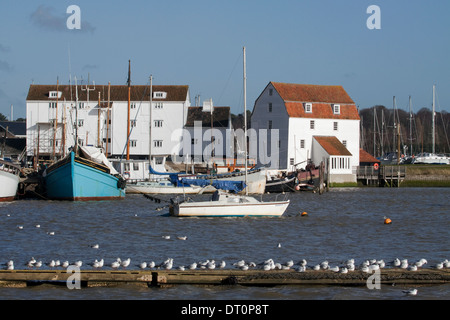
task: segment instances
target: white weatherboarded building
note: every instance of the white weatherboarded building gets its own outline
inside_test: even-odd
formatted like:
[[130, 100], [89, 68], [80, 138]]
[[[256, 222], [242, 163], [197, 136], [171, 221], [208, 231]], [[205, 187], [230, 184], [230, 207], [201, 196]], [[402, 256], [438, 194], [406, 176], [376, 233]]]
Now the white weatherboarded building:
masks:
[[[293, 171], [304, 168], [311, 160], [316, 166], [322, 161], [329, 164], [330, 182], [356, 182], [356, 176], [353, 169], [359, 165], [359, 146], [360, 118], [355, 103], [341, 86], [310, 85], [270, 82], [256, 100], [251, 119], [251, 128], [255, 130], [261, 141], [261, 133], [269, 132], [266, 144], [258, 141], [258, 162], [262, 165], [269, 165], [273, 169]], [[278, 129], [278, 141], [271, 141], [272, 136], [277, 138], [270, 129]]]
[[[31, 157], [37, 155], [41, 158], [48, 159], [64, 156], [70, 147], [74, 146], [76, 132], [80, 145], [102, 147], [107, 156], [113, 158], [127, 158], [128, 118], [128, 85], [77, 85], [77, 91], [75, 85], [55, 85], [31, 85], [27, 97], [27, 155]], [[150, 145], [152, 158], [163, 158], [177, 153], [183, 136], [182, 130], [186, 121], [187, 111], [190, 104], [189, 87], [185, 85], [153, 85], [152, 90], [152, 105], [150, 109], [150, 86], [140, 85], [131, 85], [130, 90], [130, 120], [129, 155], [130, 159], [148, 159]], [[76, 91], [78, 92], [78, 104], [76, 104]], [[150, 135], [150, 121], [152, 130]]]

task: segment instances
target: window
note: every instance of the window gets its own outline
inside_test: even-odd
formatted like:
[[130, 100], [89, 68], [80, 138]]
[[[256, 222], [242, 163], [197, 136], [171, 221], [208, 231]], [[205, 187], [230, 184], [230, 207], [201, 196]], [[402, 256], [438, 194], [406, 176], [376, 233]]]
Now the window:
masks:
[[338, 130], [338, 122], [333, 122], [333, 130], [336, 131]]
[[310, 129], [314, 130], [315, 128], [315, 120], [310, 120]]
[[[79, 119], [78, 121], [78, 127], [82, 127], [84, 124], [84, 120], [83, 119]], [[77, 123], [75, 122], [74, 121], [74, 126], [77, 126]]]
[[305, 103], [305, 112], [308, 113], [312, 113], [312, 104], [310, 103]]
[[130, 104], [130, 108], [132, 109], [136, 109], [136, 103], [134, 102]]
[[134, 171], [138, 171], [139, 169], [139, 163], [134, 162], [133, 165], [133, 169]]
[[154, 127], [163, 127], [163, 120], [155, 120], [154, 123]]
[[132, 128], [136, 127], [136, 120], [130, 120], [130, 124], [131, 128]]
[[303, 139], [301, 140], [300, 141], [300, 148], [303, 149], [305, 148], [305, 140]]
[[85, 107], [85, 103], [83, 102], [79, 102], [78, 108], [80, 109], [84, 109]]
[[167, 93], [165, 92], [154, 92], [153, 94], [153, 98], [165, 99], [167, 97]]
[[193, 145], [197, 144], [198, 140], [199, 139], [196, 139], [192, 138], [191, 141], [192, 146]]
[[159, 102], [155, 104], [155, 109], [162, 109], [163, 107], [163, 103]]
[[272, 103], [269, 103], [268, 110], [268, 112], [272, 112]]
[[161, 148], [163, 143], [163, 141], [161, 140], [154, 140], [154, 147], [157, 148]]
[[347, 146], [347, 140], [343, 140], [342, 143], [346, 148]]
[[269, 89], [269, 96], [272, 96], [273, 94], [273, 89]]
[[54, 109], [56, 108], [56, 102], [50, 102], [49, 104], [49, 108]]
[[290, 165], [294, 165], [294, 158], [290, 158]]
[[340, 114], [340, 106], [339, 104], [335, 104], [331, 106], [333, 106], [333, 113], [336, 114]]
[[269, 130], [272, 129], [272, 120], [269, 120], [268, 123], [268, 128]]
[[130, 140], [130, 147], [136, 147], [137, 145], [137, 140]]
[[60, 98], [62, 94], [62, 92], [58, 91], [50, 91], [49, 94], [49, 98]]

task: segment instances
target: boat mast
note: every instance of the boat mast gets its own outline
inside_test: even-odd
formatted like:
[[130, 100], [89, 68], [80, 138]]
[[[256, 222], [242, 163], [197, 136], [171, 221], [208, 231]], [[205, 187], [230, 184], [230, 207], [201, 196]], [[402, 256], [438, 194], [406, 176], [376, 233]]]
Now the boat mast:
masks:
[[436, 86], [434, 83], [433, 88], [433, 95], [432, 112], [432, 154], [435, 154], [435, 92]]
[[77, 155], [78, 151], [78, 99], [77, 82], [77, 78], [75, 77], [75, 116], [75, 155]]
[[412, 143], [413, 138], [412, 135], [412, 99], [410, 95], [409, 98], [409, 106], [410, 120], [409, 118], [410, 126], [410, 156], [414, 155], [413, 154]]
[[130, 160], [130, 140], [129, 142], [130, 134], [130, 108], [131, 88], [131, 76], [130, 65], [130, 61], [129, 59], [128, 78], [127, 82], [128, 88], [128, 100], [127, 119], [127, 146], [126, 150], [127, 150], [126, 160]]
[[248, 194], [247, 179], [247, 167], [248, 163], [247, 156], [247, 123], [246, 102], [246, 89], [247, 91], [246, 84], [247, 77], [246, 74], [246, 49], [244, 45], [243, 50], [243, 79], [244, 109], [244, 137], [245, 163], [245, 180], [246, 188], [245, 186], [246, 194], [247, 196]]
[[56, 92], [57, 92], [56, 97], [56, 103], [55, 116], [54, 125], [53, 136], [53, 140], [52, 157], [54, 161], [56, 157], [56, 136], [58, 120], [58, 98], [59, 84], [59, 80], [57, 77], [57, 81]]
[[[151, 74], [150, 76], [150, 100], [149, 119], [149, 166], [153, 165], [152, 164], [151, 160], [152, 156], [152, 94], [153, 96], [152, 89], [152, 82], [153, 78]], [[150, 179], [150, 176], [149, 177]]]

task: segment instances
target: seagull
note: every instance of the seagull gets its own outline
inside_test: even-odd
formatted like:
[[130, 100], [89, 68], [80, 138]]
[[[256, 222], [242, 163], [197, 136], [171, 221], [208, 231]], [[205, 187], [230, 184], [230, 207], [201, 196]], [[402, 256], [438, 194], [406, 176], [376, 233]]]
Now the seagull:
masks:
[[16, 227], [20, 230], [24, 229], [23, 228], [23, 227], [24, 226], [20, 225]]
[[418, 266], [416, 265], [410, 265], [408, 268], [409, 271], [417, 271], [418, 270]]
[[61, 266], [64, 268], [68, 268], [69, 264], [69, 263], [67, 260], [63, 262]]
[[148, 261], [148, 267], [150, 268], [154, 268], [155, 266], [155, 262], [154, 261], [150, 261], [149, 263]]
[[361, 271], [367, 273], [371, 272], [369, 271], [369, 267], [365, 265], [363, 267], [362, 265]]
[[55, 263], [55, 267], [59, 267], [61, 265], [60, 260], [56, 260]]
[[306, 271], [306, 267], [304, 266], [298, 266], [300, 267], [296, 270], [299, 272], [305, 272]]
[[54, 268], [56, 265], [55, 261], [53, 260], [51, 260], [48, 264], [48, 265], [50, 268]]
[[342, 267], [340, 270], [340, 274], [341, 273], [345, 274], [348, 273], [348, 269], [346, 267]]
[[289, 267], [289, 268], [293, 266], [294, 264], [293, 260], [290, 260], [286, 262], [285, 265], [285, 266]]
[[94, 249], [99, 249], [99, 244], [95, 244], [93, 245], [89, 246]]
[[393, 265], [396, 267], [400, 267], [401, 263], [400, 259], [396, 258], [395, 260], [394, 258]]
[[40, 224], [36, 224], [35, 226], [36, 228], [40, 228]]
[[403, 290], [402, 292], [406, 294], [406, 295], [410, 295], [413, 296], [417, 295], [418, 291], [417, 289], [413, 289], [409, 290]]
[[82, 261], [80, 260], [76, 261], [74, 263], [75, 266], [80, 268], [82, 265]]
[[221, 268], [221, 269], [225, 268], [226, 264], [226, 262], [222, 260], [220, 264], [219, 263], [219, 268]]
[[197, 268], [197, 263], [195, 262], [191, 264], [190, 264], [188, 268], [191, 270], [193, 270]]
[[214, 260], [210, 261], [207, 265], [207, 268], [210, 269], [215, 269], [216, 265], [215, 267], [215, 261]]
[[37, 268], [40, 268], [42, 265], [42, 261], [38, 261], [33, 265]]
[[179, 265], [178, 270], [183, 271], [185, 271], [185, 267], [184, 266], [180, 266]]
[[164, 239], [169, 240], [170, 239], [170, 235], [166, 235], [161, 237]]
[[91, 264], [94, 269], [96, 269], [100, 268], [100, 263], [97, 259]]
[[178, 236], [177, 239], [182, 240], [187, 240], [187, 236]]
[[277, 247], [280, 248], [281, 248], [281, 243], [278, 243]]
[[131, 259], [129, 258], [121, 262], [121, 266], [124, 268], [128, 267], [131, 261]]
[[328, 261], [323, 261], [320, 265], [323, 270], [328, 269], [329, 265]]
[[409, 268], [408, 267], [408, 260], [406, 259], [402, 260], [401, 263], [400, 268], [405, 269]]
[[339, 266], [334, 266], [336, 267], [331, 267], [330, 270], [334, 272], [339, 272], [340, 268], [339, 270]]
[[307, 263], [308, 262], [304, 259], [302, 259], [298, 264], [303, 267], [306, 267]]
[[116, 260], [115, 262], [114, 260], [111, 264], [111, 268], [116, 269], [118, 269], [119, 268], [121, 264], [120, 261]]
[[139, 268], [141, 269], [145, 269], [147, 266], [147, 262], [142, 262], [139, 264]]
[[249, 268], [250, 267], [246, 264], [240, 267], [240, 269], [244, 271], [248, 270]]
[[51, 231], [52, 232], [47, 232], [47, 234], [52, 236], [55, 235], [55, 232]]
[[321, 265], [319, 264], [318, 264], [314, 266], [313, 269], [313, 270], [317, 271], [321, 269]]
[[232, 265], [239, 267], [238, 268], [243, 266], [244, 264], [245, 266], [245, 261], [243, 260], [241, 260], [237, 262]]

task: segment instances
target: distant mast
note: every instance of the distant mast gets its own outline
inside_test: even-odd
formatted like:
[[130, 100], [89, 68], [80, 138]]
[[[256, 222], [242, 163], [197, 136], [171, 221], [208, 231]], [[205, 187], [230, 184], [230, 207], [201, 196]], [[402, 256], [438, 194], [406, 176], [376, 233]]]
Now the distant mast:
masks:
[[436, 86], [434, 83], [433, 88], [433, 95], [432, 112], [432, 154], [435, 154], [435, 92]]
[[247, 77], [246, 74], [246, 49], [244, 45], [243, 50], [243, 84], [244, 104], [244, 136], [245, 142], [244, 140], [245, 160], [245, 180], [246, 188], [245, 186], [246, 194], [247, 195], [248, 195], [247, 176], [247, 168], [248, 164], [247, 155], [247, 123], [246, 102], [246, 89], [247, 91], [246, 84]]
[[129, 142], [130, 134], [130, 109], [131, 89], [131, 80], [130, 61], [129, 59], [128, 78], [127, 82], [128, 86], [128, 102], [127, 121], [127, 149], [126, 147], [127, 151], [126, 159], [129, 160], [130, 160], [130, 140]]

